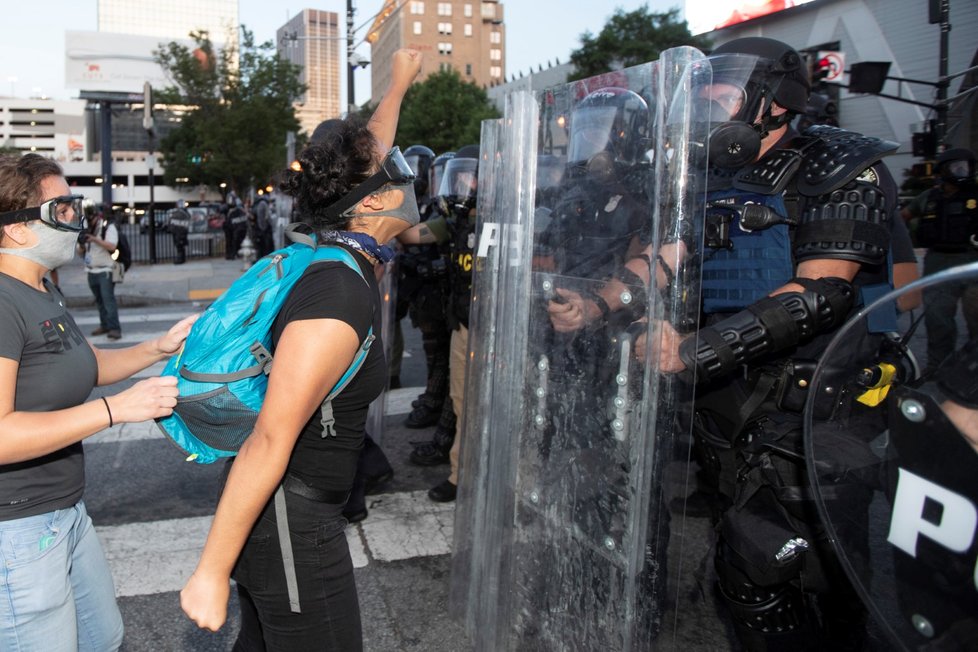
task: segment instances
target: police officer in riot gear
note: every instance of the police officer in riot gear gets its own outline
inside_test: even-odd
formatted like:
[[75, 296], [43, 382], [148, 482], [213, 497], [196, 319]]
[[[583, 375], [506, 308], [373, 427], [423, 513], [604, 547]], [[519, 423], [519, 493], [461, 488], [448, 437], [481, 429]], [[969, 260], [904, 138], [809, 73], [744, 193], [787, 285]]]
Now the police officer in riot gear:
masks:
[[[868, 324], [887, 302], [877, 302], [846, 323], [825, 349], [805, 417], [806, 454], [821, 514], [849, 574], [882, 631], [888, 635], [894, 650], [971, 650], [978, 639], [978, 588], [975, 584], [975, 570], [978, 559], [978, 454], [978, 338], [952, 342], [952, 354], [931, 370], [920, 376], [920, 365], [929, 343], [913, 334], [923, 320], [902, 320], [899, 329], [885, 338], [872, 337]], [[972, 263], [931, 275], [897, 294], [957, 287], [978, 282], [978, 264]], [[973, 303], [977, 298], [964, 296], [961, 300]], [[924, 303], [925, 314], [935, 306]]]
[[174, 264], [183, 264], [186, 260], [186, 250], [188, 243], [188, 235], [191, 224], [191, 218], [186, 209], [186, 203], [184, 199], [178, 199], [175, 208], [171, 214], [168, 226], [173, 238], [174, 246], [176, 250], [176, 256], [174, 260]]
[[[398, 281], [396, 319], [398, 323], [405, 315], [410, 315], [413, 325], [421, 331], [427, 366], [427, 381], [425, 389], [404, 424], [410, 428], [424, 428], [438, 423], [448, 392], [448, 352], [450, 333], [445, 321], [444, 304], [445, 265], [437, 245], [429, 244], [405, 245], [398, 258]], [[421, 145], [413, 145], [405, 150], [405, 158], [416, 172], [415, 190], [422, 222], [433, 216], [433, 205], [428, 186], [429, 172], [434, 155], [431, 149]], [[429, 460], [419, 458], [419, 462], [423, 464]], [[447, 451], [441, 461], [447, 461]], [[454, 422], [449, 427], [454, 431]]]
[[[475, 237], [479, 149], [476, 144], [460, 148], [447, 162], [441, 175], [437, 201], [441, 215], [418, 225], [398, 236], [402, 244], [447, 243], [449, 251], [447, 271], [448, 285], [446, 311], [448, 323], [451, 329], [449, 373], [449, 393], [456, 420], [455, 432], [449, 453], [451, 468], [450, 476], [429, 491], [429, 498], [437, 502], [447, 502], [455, 500], [458, 482], [458, 454], [460, 443], [458, 428], [462, 417], [470, 302], [472, 281], [473, 249]], [[422, 446], [411, 459], [418, 464], [417, 456], [433, 452], [427, 449], [444, 449], [447, 439], [434, 439], [429, 447]]]
[[[897, 189], [881, 158], [897, 146], [832, 127], [816, 126], [799, 135], [788, 127], [793, 116], [804, 111], [810, 87], [804, 62], [792, 47], [770, 38], [748, 37], [722, 44], [711, 57], [712, 77], [694, 90], [697, 112], [710, 127], [706, 222], [701, 232], [680, 232], [663, 225], [663, 246], [655, 261], [639, 256], [628, 261], [595, 296], [568, 296], [566, 311], [551, 305], [551, 315], [557, 329], [573, 329], [623, 307], [618, 297], [638, 280], [666, 288], [683, 276], [683, 258], [702, 257], [702, 306], [671, 306], [669, 318], [656, 326], [655, 346], [662, 371], [683, 372], [698, 384], [692, 424], [704, 483], [715, 495], [722, 514], [715, 562], [719, 590], [742, 644], [749, 650], [846, 649], [859, 646], [865, 613], [834, 554], [811, 501], [801, 450], [801, 415], [813, 369], [827, 338], [867, 296], [866, 290], [887, 281], [887, 254]], [[699, 322], [699, 334], [686, 335]]]
[[[930, 275], [955, 266], [978, 261], [978, 184], [975, 177], [976, 158], [973, 151], [963, 148], [952, 148], [940, 154], [937, 160], [938, 185], [922, 193], [903, 209], [902, 216], [908, 221], [916, 219], [917, 245], [929, 248], [924, 260], [924, 275]], [[978, 286], [973, 284], [935, 286], [925, 291], [924, 298], [927, 308], [925, 315], [928, 340], [927, 369], [936, 368], [952, 351], [957, 338], [956, 313], [960, 301], [970, 337], [978, 337]]]
[[547, 230], [540, 239], [535, 253], [541, 265], [551, 264], [556, 273], [586, 277], [605, 277], [625, 261], [630, 246], [634, 247], [646, 217], [639, 200], [645, 189], [629, 183], [629, 175], [636, 165], [642, 164], [647, 144], [648, 105], [636, 92], [620, 88], [609, 87], [592, 92], [575, 107], [570, 118], [570, 139], [566, 170], [551, 200], [553, 206]]

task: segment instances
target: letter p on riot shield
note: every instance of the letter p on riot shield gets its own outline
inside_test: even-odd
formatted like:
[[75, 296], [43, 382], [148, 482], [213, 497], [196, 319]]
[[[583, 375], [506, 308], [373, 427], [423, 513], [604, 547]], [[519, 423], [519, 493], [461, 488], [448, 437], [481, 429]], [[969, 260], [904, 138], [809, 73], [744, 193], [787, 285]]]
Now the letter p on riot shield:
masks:
[[[888, 542], [916, 558], [918, 538], [922, 535], [955, 552], [966, 552], [973, 542], [978, 521], [978, 510], [969, 499], [900, 467], [888, 538]], [[926, 516], [929, 501], [940, 506], [938, 522], [934, 522]]]

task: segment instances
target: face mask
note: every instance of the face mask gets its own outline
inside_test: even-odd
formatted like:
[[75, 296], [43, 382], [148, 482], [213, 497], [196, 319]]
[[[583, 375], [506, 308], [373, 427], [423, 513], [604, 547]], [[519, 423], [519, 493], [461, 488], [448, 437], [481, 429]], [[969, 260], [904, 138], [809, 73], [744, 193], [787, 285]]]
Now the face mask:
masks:
[[393, 217], [405, 221], [410, 226], [414, 226], [420, 222], [420, 216], [414, 191], [413, 182], [399, 184], [388, 184], [389, 190], [400, 190], [403, 196], [403, 200], [400, 205], [395, 208], [378, 212], [363, 213], [355, 212], [349, 214], [354, 217], [371, 218], [384, 216]]
[[0, 248], [0, 254], [13, 255], [27, 259], [40, 265], [49, 271], [57, 268], [69, 262], [74, 258], [76, 245], [78, 238], [78, 232], [55, 229], [38, 221], [29, 224], [28, 228], [37, 235], [37, 243], [31, 247], [23, 248]]

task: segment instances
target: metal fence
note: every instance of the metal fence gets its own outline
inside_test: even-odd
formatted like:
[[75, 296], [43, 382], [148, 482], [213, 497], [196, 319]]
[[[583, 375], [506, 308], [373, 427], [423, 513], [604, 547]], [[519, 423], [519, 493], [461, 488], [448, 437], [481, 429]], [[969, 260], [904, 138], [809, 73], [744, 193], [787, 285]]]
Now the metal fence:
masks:
[[[189, 233], [186, 254], [187, 259], [202, 258], [223, 257], [225, 252], [225, 238], [223, 232]], [[133, 263], [150, 263], [150, 236], [147, 229], [144, 233], [139, 224], [122, 224], [117, 226], [126, 236], [130, 245]], [[168, 262], [176, 259], [176, 249], [174, 245], [172, 234], [164, 230], [155, 232], [156, 262]]]

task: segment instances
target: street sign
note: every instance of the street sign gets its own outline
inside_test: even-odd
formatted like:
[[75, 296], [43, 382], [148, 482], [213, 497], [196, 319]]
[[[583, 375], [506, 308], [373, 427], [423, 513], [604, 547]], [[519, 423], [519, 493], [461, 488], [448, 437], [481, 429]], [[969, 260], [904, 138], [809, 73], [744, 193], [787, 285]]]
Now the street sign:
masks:
[[840, 80], [845, 70], [845, 56], [843, 52], [839, 51], [818, 51], [818, 61], [826, 60], [828, 64], [828, 73], [821, 79], [831, 82]]

